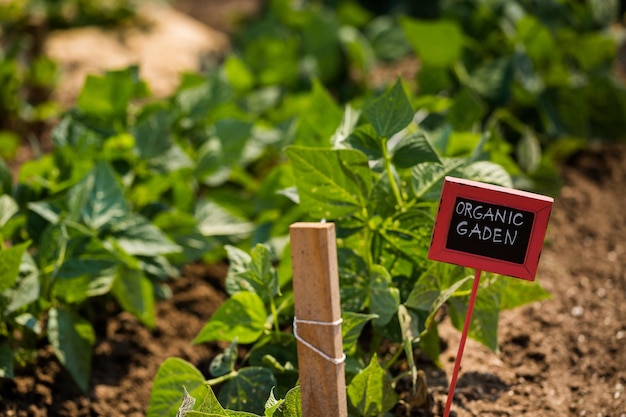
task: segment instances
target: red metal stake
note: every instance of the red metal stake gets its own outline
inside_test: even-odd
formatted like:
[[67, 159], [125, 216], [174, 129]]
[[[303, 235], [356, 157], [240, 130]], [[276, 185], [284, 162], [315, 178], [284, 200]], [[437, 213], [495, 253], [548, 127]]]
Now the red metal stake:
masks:
[[444, 413], [444, 417], [448, 417], [451, 407], [461, 362], [465, 344], [471, 323], [471, 320], [480, 280], [481, 270], [476, 269], [475, 272], [474, 280], [467, 311], [464, 326], [459, 345], [454, 368], [449, 388], [448, 396]]

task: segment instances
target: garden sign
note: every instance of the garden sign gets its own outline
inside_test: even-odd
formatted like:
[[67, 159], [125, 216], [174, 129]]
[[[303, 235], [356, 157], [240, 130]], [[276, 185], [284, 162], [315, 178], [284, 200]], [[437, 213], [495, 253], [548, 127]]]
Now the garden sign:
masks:
[[554, 200], [546, 196], [458, 178], [446, 177], [443, 188], [428, 256], [430, 259], [469, 267], [475, 269], [475, 275], [464, 326], [451, 380], [444, 417], [449, 414], [466, 338], [468, 332], [479, 283], [480, 275], [483, 270], [533, 281], [537, 269], [549, 217]]

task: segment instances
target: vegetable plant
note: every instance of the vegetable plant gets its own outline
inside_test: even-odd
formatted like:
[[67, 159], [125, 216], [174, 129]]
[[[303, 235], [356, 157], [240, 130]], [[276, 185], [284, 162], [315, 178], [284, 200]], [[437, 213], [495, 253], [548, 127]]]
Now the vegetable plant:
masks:
[[[452, 175], [511, 187], [511, 177], [502, 167], [489, 160], [498, 151], [490, 146], [489, 131], [467, 155], [448, 156], [429, 139], [430, 134], [414, 121], [415, 110], [400, 79], [391, 89], [365, 103], [361, 110], [348, 106], [341, 117], [335, 120], [334, 132], [324, 143], [310, 141], [310, 137], [296, 136], [286, 150], [293, 176], [293, 186], [281, 191], [307, 210], [305, 219], [334, 221], [337, 227], [344, 344], [350, 403], [355, 415], [379, 415], [395, 406], [393, 387], [400, 378], [409, 377], [417, 393], [418, 373], [414, 358], [418, 348], [437, 362], [439, 354], [437, 319], [444, 305], [454, 325], [460, 328], [464, 320], [472, 274], [460, 267], [430, 263], [426, 257], [443, 177]], [[230, 295], [197, 336], [193, 342], [226, 341], [232, 345], [213, 361], [209, 370], [213, 378], [203, 382], [211, 387], [221, 383], [218, 399], [229, 407], [261, 414], [263, 401], [273, 387], [280, 396], [289, 390], [297, 380], [295, 341], [290, 328], [293, 317], [293, 296], [288, 254], [272, 254], [268, 246], [258, 245], [249, 254], [234, 247], [227, 248], [230, 267], [225, 286]], [[499, 311], [546, 297], [547, 293], [538, 286], [488, 275], [476, 305], [472, 337], [497, 351], [497, 327]], [[148, 415], [155, 417], [166, 404], [175, 404], [180, 397], [159, 392], [160, 380], [157, 376]], [[237, 345], [247, 345], [247, 353], [239, 367], [235, 368]], [[397, 364], [401, 358], [407, 361], [409, 372], [398, 372]], [[371, 392], [361, 388], [373, 383], [378, 388]], [[224, 369], [225, 358], [230, 358], [229, 365]]]

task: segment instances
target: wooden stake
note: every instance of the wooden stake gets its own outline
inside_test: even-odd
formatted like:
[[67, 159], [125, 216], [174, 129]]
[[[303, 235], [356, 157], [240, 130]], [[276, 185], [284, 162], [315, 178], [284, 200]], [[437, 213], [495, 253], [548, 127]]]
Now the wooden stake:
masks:
[[303, 417], [347, 417], [347, 405], [342, 342], [340, 301], [335, 230], [334, 223], [294, 223], [290, 228], [295, 312], [294, 324], [297, 324], [298, 344], [298, 357]]

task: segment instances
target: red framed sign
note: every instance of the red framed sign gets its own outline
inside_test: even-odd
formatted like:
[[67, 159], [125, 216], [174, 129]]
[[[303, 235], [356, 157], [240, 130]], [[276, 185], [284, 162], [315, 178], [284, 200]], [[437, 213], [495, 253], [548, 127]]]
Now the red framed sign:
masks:
[[443, 188], [438, 212], [428, 255], [429, 259], [451, 263], [533, 281], [535, 277], [553, 201], [551, 197], [468, 180], [446, 177]]

